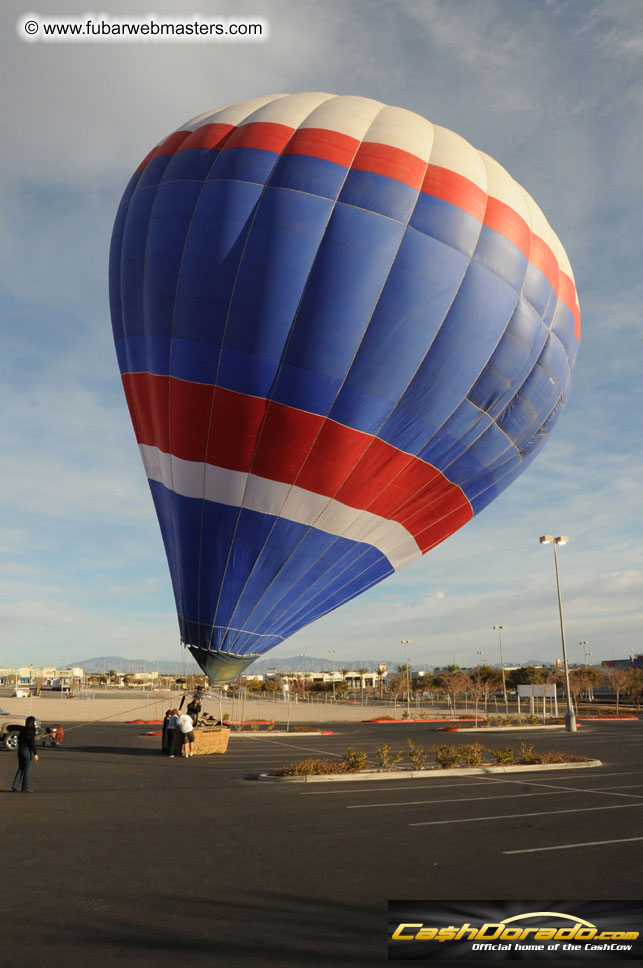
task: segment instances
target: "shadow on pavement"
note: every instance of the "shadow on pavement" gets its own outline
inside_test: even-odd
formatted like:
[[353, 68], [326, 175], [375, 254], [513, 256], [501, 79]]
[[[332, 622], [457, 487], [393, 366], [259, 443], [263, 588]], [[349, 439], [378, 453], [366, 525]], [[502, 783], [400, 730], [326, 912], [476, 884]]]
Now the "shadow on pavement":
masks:
[[253, 965], [294, 966], [371, 965], [386, 958], [386, 907], [341, 903], [329, 897], [315, 897], [269, 891], [260, 892], [250, 884], [247, 893], [227, 892], [223, 883], [220, 897], [202, 897], [181, 890], [180, 895], [166, 894], [148, 896], [144, 907], [139, 907], [130, 899], [121, 898], [122, 910], [115, 918], [119, 905], [116, 897], [106, 898], [111, 917], [94, 919], [67, 917], [64, 924], [43, 916], [31, 925], [50, 953], [49, 966], [75, 963], [74, 954], [82, 952], [84, 959], [95, 968], [116, 964], [115, 957], [122, 958], [122, 964], [162, 968], [166, 965], [216, 965], [222, 968], [248, 968]]

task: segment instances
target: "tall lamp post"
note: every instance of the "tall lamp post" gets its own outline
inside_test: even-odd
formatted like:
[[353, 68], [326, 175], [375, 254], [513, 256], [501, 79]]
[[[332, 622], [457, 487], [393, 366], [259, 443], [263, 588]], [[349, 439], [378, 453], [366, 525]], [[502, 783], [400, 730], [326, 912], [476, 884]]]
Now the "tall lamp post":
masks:
[[[588, 668], [588, 659], [592, 654], [591, 652], [587, 651], [586, 646], [589, 644], [587, 640], [583, 640], [578, 643], [583, 648], [584, 658], [584, 664], [586, 672]], [[594, 699], [592, 686], [588, 685], [586, 692], [586, 697], [589, 701]]]
[[503, 656], [501, 635], [501, 631], [506, 629], [503, 625], [492, 626], [493, 630], [498, 630], [501, 667], [502, 675], [503, 693], [506, 712], [508, 715], [508, 699], [506, 687], [505, 670]]
[[407, 688], [406, 692], [407, 694], [407, 718], [411, 717], [410, 716], [410, 673], [408, 659], [408, 644], [411, 644], [411, 640], [401, 640], [401, 644], [405, 645], [405, 656], [406, 670]]
[[591, 652], [586, 651], [585, 647], [589, 644], [587, 640], [583, 640], [579, 642], [579, 646], [583, 647], [584, 657], [584, 663], [586, 670], [588, 667], [588, 659], [591, 655]]
[[334, 655], [337, 650], [331, 649], [329, 653], [332, 659], [332, 687], [333, 701], [335, 701], [335, 674]]
[[564, 623], [557, 554], [557, 546], [569, 544], [569, 536], [560, 536], [544, 535], [539, 538], [540, 544], [552, 544], [554, 553], [555, 569], [561, 633], [562, 648], [566, 693], [567, 708], [565, 718], [566, 731], [575, 732], [577, 728], [576, 718], [571, 701], [571, 695]]

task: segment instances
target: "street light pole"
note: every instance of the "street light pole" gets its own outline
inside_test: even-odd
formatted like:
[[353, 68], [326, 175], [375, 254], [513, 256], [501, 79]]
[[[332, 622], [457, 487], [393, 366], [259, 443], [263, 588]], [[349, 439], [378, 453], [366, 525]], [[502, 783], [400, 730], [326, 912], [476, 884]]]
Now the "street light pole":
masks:
[[587, 660], [591, 653], [586, 651], [585, 646], [589, 644], [587, 640], [583, 640], [579, 642], [579, 646], [583, 647], [584, 657], [584, 664], [586, 669], [588, 668], [588, 664]]
[[410, 718], [410, 673], [408, 659], [408, 644], [411, 644], [411, 640], [401, 640], [401, 644], [405, 645], [406, 678], [407, 680], [407, 718]]
[[[586, 650], [586, 646], [589, 644], [587, 640], [583, 640], [579, 642], [579, 645], [583, 647], [584, 657], [584, 661], [585, 669], [587, 672], [588, 666], [588, 659], [592, 654]], [[593, 693], [593, 688], [589, 683], [586, 692], [586, 699], [593, 701], [594, 698]]]
[[500, 656], [502, 675], [503, 692], [506, 714], [508, 714], [508, 699], [506, 687], [505, 670], [503, 656], [501, 635], [501, 631], [505, 629], [505, 627], [501, 625], [497, 626], [493, 626], [493, 629], [498, 631], [499, 637], [499, 642]]
[[554, 553], [555, 569], [561, 633], [564, 673], [565, 679], [567, 708], [565, 718], [566, 731], [577, 732], [576, 718], [571, 701], [571, 695], [564, 623], [557, 554], [557, 545], [566, 545], [569, 541], [569, 536], [560, 536], [544, 535], [539, 538], [540, 544], [552, 544]]
[[332, 658], [332, 685], [333, 701], [335, 701], [335, 674], [334, 655], [336, 650], [332, 649], [328, 651]]

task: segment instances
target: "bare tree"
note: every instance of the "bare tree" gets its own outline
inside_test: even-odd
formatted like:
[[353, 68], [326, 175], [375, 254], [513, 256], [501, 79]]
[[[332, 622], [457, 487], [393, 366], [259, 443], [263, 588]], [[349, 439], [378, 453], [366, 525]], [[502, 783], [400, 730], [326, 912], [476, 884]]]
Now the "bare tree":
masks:
[[607, 678], [612, 689], [616, 695], [616, 714], [618, 716], [620, 695], [626, 690], [630, 679], [630, 669], [607, 668]]
[[628, 681], [625, 690], [627, 696], [636, 707], [637, 711], [640, 711], [641, 705], [641, 698], [643, 694], [643, 668], [635, 668], [628, 670]]
[[462, 695], [467, 691], [468, 677], [462, 671], [450, 672], [446, 671], [441, 673], [436, 677], [440, 687], [444, 691], [452, 705], [453, 716], [456, 717], [456, 710], [457, 696]]

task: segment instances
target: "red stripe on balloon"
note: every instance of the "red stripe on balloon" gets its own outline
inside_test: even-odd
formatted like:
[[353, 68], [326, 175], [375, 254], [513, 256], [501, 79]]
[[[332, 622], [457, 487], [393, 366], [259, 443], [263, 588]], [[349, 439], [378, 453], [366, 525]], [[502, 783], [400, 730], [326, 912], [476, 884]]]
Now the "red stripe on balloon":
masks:
[[142, 372], [122, 376], [126, 395], [138, 443], [154, 446], [181, 459], [221, 467], [296, 486], [403, 525], [413, 535], [423, 553], [453, 533], [474, 515], [462, 490], [431, 465], [379, 439], [308, 412], [225, 389]]
[[414, 155], [401, 149], [388, 145], [372, 142], [362, 142], [351, 166], [352, 170], [360, 170], [378, 174], [395, 179], [417, 190], [421, 189], [427, 166], [426, 162]]
[[361, 141], [357, 139], [331, 130], [315, 128], [301, 128], [296, 130], [284, 150], [284, 155], [298, 155], [314, 157], [335, 163], [346, 168], [350, 168]]
[[487, 194], [473, 182], [461, 175], [448, 169], [430, 164], [426, 171], [422, 186], [422, 192], [450, 203], [462, 209], [479, 221], [483, 222], [487, 200]]
[[177, 131], [150, 152], [138, 168], [142, 170], [153, 158], [195, 148], [227, 150], [235, 148], [249, 148], [265, 150], [278, 154], [309, 156], [333, 162], [347, 168], [380, 174], [455, 205], [512, 242], [548, 280], [557, 296], [570, 310], [575, 320], [575, 333], [580, 342], [580, 315], [573, 281], [560, 270], [554, 254], [545, 241], [533, 234], [524, 219], [504, 202], [490, 196], [468, 179], [448, 169], [426, 163], [415, 155], [393, 146], [370, 142], [360, 142], [355, 138], [335, 131], [315, 128], [294, 129], [290, 126], [269, 122], [251, 122], [237, 127], [221, 124], [204, 125], [194, 131]]
[[[505, 203], [489, 195], [484, 216], [484, 224], [497, 232], [507, 239], [522, 252], [525, 257], [529, 260], [532, 233], [528, 225], [523, 218]], [[550, 281], [555, 291], [556, 285]]]

